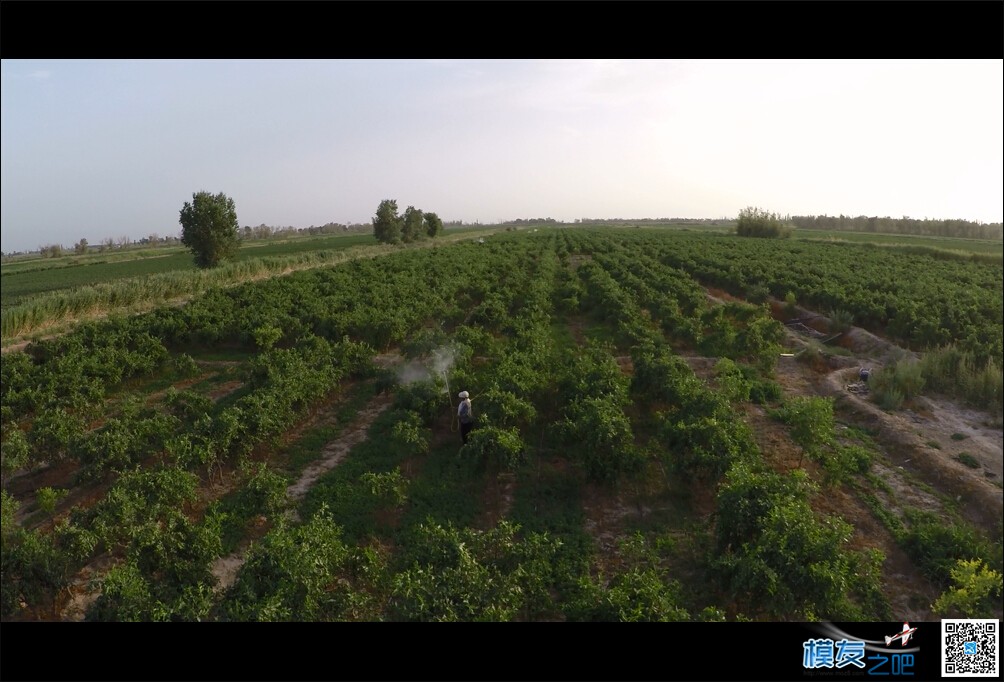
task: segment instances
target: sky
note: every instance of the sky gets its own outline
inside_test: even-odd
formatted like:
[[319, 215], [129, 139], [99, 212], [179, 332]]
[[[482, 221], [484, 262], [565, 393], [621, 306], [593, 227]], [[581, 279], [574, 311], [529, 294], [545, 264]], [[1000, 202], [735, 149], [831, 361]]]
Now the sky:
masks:
[[240, 225], [296, 226], [369, 222], [383, 199], [437, 213], [444, 220], [489, 223], [520, 218], [723, 218], [752, 205], [782, 215], [862, 215], [1002, 222], [1004, 207], [1004, 60], [4, 60], [0, 60], [0, 238], [4, 253], [111, 238], [180, 235], [179, 212], [196, 191], [222, 192], [234, 200]]

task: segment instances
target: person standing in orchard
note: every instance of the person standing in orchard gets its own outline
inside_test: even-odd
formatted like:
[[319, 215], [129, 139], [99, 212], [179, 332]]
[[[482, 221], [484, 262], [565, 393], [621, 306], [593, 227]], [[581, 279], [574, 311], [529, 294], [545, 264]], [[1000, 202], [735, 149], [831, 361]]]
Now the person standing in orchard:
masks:
[[466, 444], [468, 440], [468, 435], [472, 428], [473, 424], [473, 417], [470, 397], [468, 391], [462, 391], [457, 395], [461, 399], [458, 406], [458, 410], [457, 414], [460, 425], [460, 431], [463, 444]]

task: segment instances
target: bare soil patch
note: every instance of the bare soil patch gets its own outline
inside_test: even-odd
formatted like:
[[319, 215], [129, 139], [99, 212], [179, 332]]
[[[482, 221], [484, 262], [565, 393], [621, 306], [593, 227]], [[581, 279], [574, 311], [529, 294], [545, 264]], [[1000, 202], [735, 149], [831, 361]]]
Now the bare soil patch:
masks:
[[235, 380], [237, 379], [224, 382], [218, 385], [206, 395], [215, 402], [216, 402], [233, 393], [243, 387], [244, 383], [242, 380]]
[[516, 484], [516, 475], [511, 472], [501, 471], [491, 478], [495, 479], [485, 487], [485, 512], [483, 516], [486, 528], [493, 528], [509, 514], [513, 503]]

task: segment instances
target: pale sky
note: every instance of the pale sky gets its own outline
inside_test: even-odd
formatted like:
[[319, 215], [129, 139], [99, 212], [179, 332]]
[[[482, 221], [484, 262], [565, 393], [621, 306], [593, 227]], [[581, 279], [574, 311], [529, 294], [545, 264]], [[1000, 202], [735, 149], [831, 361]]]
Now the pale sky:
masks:
[[438, 214], [442, 219], [487, 222], [544, 216], [570, 222], [577, 218], [733, 217], [747, 205], [789, 215], [867, 215], [1004, 221], [1004, 60], [316, 60], [4, 60], [0, 60], [0, 235], [4, 252], [109, 238], [180, 234], [179, 212], [195, 191], [223, 192], [234, 199], [240, 225], [320, 225], [330, 222], [369, 222], [383, 198]]

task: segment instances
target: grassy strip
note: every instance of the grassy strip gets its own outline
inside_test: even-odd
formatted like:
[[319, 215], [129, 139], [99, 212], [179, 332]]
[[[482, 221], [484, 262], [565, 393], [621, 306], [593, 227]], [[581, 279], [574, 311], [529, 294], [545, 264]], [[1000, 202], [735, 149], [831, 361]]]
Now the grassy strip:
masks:
[[162, 246], [140, 249], [129, 249], [85, 254], [69, 253], [63, 256], [52, 258], [37, 256], [5, 258], [0, 269], [0, 277], [11, 277], [31, 272], [63, 269], [91, 265], [101, 265], [129, 261], [144, 260], [154, 258], [162, 258], [179, 254], [186, 254], [191, 263], [190, 251], [184, 246]]
[[407, 246], [358, 246], [337, 250], [321, 250], [283, 256], [269, 256], [234, 262], [209, 270], [175, 271], [84, 287], [71, 291], [52, 292], [35, 297], [28, 302], [5, 309], [0, 314], [0, 338], [4, 342], [13, 342], [37, 331], [48, 330], [59, 332], [58, 325], [100, 316], [112, 311], [132, 313], [183, 300], [213, 287], [230, 286], [296, 271], [336, 265], [357, 258], [371, 258], [404, 248], [419, 248], [471, 238], [474, 233], [468, 232]]
[[[48, 264], [43, 262], [31, 268], [23, 267], [18, 269], [7, 263], [0, 271], [3, 283], [2, 307], [9, 307], [22, 304], [41, 294], [115, 282], [120, 280], [180, 271], [192, 272], [198, 269], [188, 249], [172, 247], [155, 250], [138, 251], [133, 254], [121, 253], [106, 257], [96, 255], [73, 257]], [[235, 255], [232, 262], [244, 262], [268, 256], [291, 256], [296, 254], [326, 250], [342, 250], [354, 246], [378, 244], [371, 234], [322, 238], [318, 237], [256, 243], [244, 243]]]

